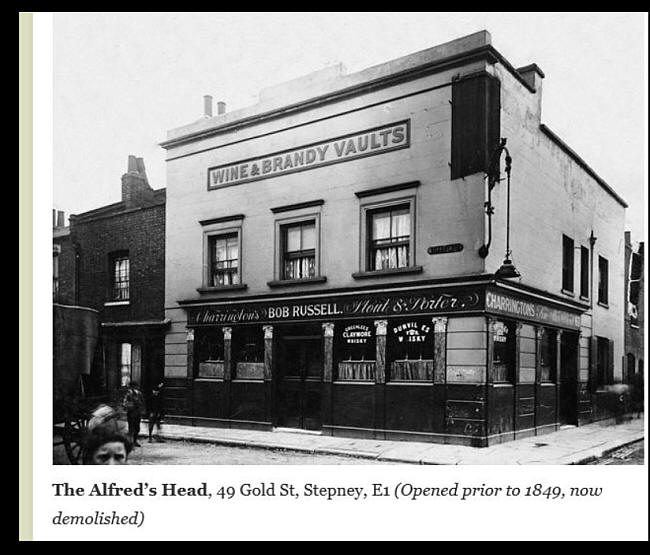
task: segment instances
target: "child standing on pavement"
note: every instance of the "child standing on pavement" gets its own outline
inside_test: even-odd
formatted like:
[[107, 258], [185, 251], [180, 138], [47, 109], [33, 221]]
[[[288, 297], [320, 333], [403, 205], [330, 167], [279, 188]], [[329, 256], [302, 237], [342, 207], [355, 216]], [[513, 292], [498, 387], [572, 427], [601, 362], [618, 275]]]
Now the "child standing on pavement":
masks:
[[140, 445], [137, 439], [140, 432], [140, 424], [141, 418], [144, 408], [144, 397], [138, 386], [138, 382], [131, 382], [128, 387], [127, 391], [124, 398], [123, 404], [127, 414], [128, 432], [130, 438], [134, 446], [139, 447]]
[[161, 382], [155, 386], [152, 391], [149, 400], [148, 422], [149, 438], [150, 444], [153, 440], [152, 436], [154, 425], [157, 427], [158, 434], [157, 435], [157, 441], [161, 442], [165, 441], [160, 438], [161, 423], [163, 416], [163, 382]]

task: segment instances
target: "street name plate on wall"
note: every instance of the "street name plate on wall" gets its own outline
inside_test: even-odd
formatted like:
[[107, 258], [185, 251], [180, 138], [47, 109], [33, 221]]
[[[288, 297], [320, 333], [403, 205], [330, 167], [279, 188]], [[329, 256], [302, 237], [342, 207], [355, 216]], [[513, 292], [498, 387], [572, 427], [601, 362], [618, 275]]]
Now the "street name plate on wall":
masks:
[[208, 169], [208, 190], [220, 188], [265, 179], [339, 163], [410, 147], [410, 119], [374, 128], [294, 148], [222, 165]]
[[463, 244], [456, 243], [454, 244], [440, 245], [434, 246], [430, 246], [427, 250], [428, 254], [433, 255], [440, 254], [444, 254], [458, 252], [462, 251], [464, 247]]

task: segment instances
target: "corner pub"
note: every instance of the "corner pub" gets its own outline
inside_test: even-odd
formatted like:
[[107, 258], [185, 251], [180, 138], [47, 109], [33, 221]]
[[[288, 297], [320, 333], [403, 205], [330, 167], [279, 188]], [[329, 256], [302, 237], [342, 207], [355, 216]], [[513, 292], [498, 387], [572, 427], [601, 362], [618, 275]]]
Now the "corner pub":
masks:
[[577, 425], [607, 416], [603, 387], [620, 379], [623, 337], [623, 245], [625, 202], [569, 147], [541, 121], [542, 70], [534, 64], [516, 69], [492, 46], [489, 33], [484, 31], [348, 75], [340, 64], [262, 91], [256, 105], [228, 113], [221, 101], [214, 116], [211, 97], [204, 97], [204, 116], [192, 124], [169, 131], [162, 145], [167, 151], [166, 271], [165, 308], [172, 325], [166, 334], [165, 372], [167, 412], [174, 420], [195, 425], [259, 429], [298, 428], [330, 435], [454, 443], [480, 446], [553, 431], [566, 424]]

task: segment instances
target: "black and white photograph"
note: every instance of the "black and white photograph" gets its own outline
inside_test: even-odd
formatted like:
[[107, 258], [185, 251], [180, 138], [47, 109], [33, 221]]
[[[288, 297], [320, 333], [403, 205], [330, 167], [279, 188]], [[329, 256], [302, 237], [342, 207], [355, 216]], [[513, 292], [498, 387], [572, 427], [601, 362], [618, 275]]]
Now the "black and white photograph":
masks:
[[647, 179], [647, 18], [643, 13], [115, 13], [54, 13], [53, 18], [53, 302], [52, 463], [65, 465], [644, 465], [644, 304]]

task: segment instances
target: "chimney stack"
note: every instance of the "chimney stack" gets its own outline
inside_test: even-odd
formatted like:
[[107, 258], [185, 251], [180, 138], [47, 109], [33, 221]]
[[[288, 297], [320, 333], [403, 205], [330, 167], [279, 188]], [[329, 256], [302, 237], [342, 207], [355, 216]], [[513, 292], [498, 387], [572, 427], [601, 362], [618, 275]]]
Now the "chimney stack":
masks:
[[222, 101], [218, 101], [220, 102], [217, 102], [217, 115], [221, 115], [225, 114], [226, 110], [226, 103]]
[[213, 97], [210, 95], [204, 95], [203, 100], [204, 98], [204, 117], [212, 117], [213, 113]]
[[65, 222], [64, 211], [57, 211], [57, 227], [63, 227], [65, 226]]
[[144, 206], [153, 201], [154, 191], [150, 186], [147, 178], [143, 159], [129, 154], [128, 161], [127, 172], [122, 177], [122, 201], [127, 209]]
[[534, 63], [518, 68], [517, 71], [526, 83], [535, 90], [535, 94], [537, 98], [537, 106], [539, 118], [541, 122], [541, 110], [542, 88], [542, 83], [545, 76], [544, 72]]

